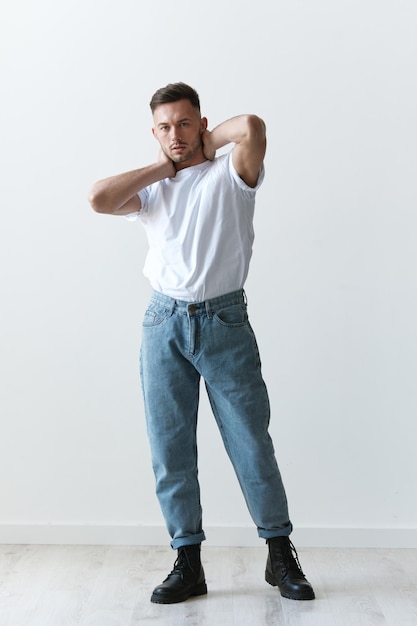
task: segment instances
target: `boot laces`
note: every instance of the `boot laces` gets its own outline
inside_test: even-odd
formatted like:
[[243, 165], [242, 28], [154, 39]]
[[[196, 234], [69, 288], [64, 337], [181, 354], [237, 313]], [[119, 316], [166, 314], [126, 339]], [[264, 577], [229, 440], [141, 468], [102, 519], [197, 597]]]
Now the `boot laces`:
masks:
[[182, 579], [187, 572], [192, 572], [194, 575], [194, 569], [191, 564], [185, 549], [180, 548], [178, 551], [178, 555], [172, 570], [168, 576], [166, 580], [173, 575], [180, 575]]
[[287, 537], [287, 541], [283, 542], [281, 549], [281, 558], [279, 561], [281, 571], [284, 576], [289, 572], [300, 577], [305, 578], [298, 556], [297, 552], [294, 546], [291, 541]]

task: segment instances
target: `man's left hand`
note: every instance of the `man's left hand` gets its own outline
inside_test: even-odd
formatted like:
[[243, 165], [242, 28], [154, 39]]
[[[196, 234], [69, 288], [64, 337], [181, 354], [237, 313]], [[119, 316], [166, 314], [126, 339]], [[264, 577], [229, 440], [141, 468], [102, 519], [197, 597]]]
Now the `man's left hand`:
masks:
[[216, 153], [216, 149], [213, 147], [211, 139], [211, 133], [210, 131], [206, 129], [201, 135], [203, 144], [203, 152], [205, 157], [209, 160], [214, 160]]

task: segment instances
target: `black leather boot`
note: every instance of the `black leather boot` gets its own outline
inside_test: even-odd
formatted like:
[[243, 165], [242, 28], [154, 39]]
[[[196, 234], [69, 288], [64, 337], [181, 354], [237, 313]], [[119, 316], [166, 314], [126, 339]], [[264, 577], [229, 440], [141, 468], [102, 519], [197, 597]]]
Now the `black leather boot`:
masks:
[[270, 585], [278, 587], [282, 596], [290, 599], [299, 600], [311, 600], [315, 598], [314, 590], [306, 578], [301, 568], [296, 550], [288, 537], [275, 537], [267, 540], [269, 551], [266, 567], [265, 575], [265, 579]]
[[197, 596], [207, 594], [207, 589], [204, 572], [200, 558], [200, 544], [184, 546], [178, 549], [178, 556], [173, 569], [163, 583], [155, 588], [151, 597], [151, 602], [155, 603], [168, 604], [181, 602], [187, 599], [191, 596]]

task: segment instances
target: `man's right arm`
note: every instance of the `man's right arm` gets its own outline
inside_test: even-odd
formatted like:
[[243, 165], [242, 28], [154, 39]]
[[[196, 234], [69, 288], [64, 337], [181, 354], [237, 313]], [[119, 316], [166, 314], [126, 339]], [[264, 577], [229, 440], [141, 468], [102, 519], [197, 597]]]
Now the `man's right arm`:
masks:
[[139, 191], [149, 185], [162, 179], [175, 176], [176, 171], [173, 162], [162, 153], [159, 159], [156, 163], [140, 169], [134, 170], [104, 179], [99, 181], [94, 184], [89, 194], [88, 199], [92, 207], [96, 212], [117, 215], [127, 215], [141, 210], [141, 203], [138, 194]]

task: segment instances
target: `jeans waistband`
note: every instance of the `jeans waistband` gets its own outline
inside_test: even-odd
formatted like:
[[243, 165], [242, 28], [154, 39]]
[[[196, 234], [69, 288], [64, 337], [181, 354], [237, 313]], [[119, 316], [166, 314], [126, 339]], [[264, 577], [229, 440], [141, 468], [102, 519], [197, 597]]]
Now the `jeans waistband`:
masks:
[[157, 291], [153, 291], [151, 301], [157, 302], [168, 308], [171, 313], [175, 310], [182, 310], [184, 313], [201, 311], [206, 312], [209, 317], [216, 311], [226, 306], [230, 306], [236, 304], [247, 304], [246, 294], [243, 288], [238, 290], [210, 299], [201, 302], [187, 301], [176, 299], [161, 293]]

